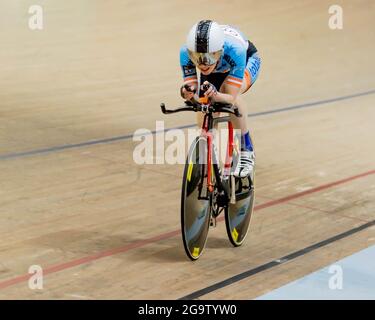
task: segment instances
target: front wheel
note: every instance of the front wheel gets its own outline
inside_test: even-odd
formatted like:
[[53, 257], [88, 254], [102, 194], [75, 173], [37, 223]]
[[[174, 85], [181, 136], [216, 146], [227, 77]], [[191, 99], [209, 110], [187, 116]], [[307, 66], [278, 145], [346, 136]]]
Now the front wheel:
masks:
[[205, 163], [207, 148], [207, 140], [203, 137], [197, 137], [190, 148], [184, 170], [181, 200], [181, 228], [184, 247], [187, 256], [192, 260], [197, 260], [201, 255], [204, 249], [207, 239], [211, 214], [212, 195], [207, 193], [207, 167]]

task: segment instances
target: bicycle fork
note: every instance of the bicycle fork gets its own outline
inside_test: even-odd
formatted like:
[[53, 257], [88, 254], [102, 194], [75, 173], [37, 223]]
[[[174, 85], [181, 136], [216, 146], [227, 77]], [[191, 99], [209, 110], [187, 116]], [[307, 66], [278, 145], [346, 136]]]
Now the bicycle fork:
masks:
[[[236, 204], [235, 185], [235, 177], [231, 173], [231, 169], [233, 157], [234, 141], [233, 127], [232, 123], [228, 120], [228, 140], [226, 158], [224, 166], [224, 171], [221, 178], [216, 162], [215, 167], [217, 172], [213, 172], [214, 168], [212, 161], [213, 136], [209, 129], [212, 127], [212, 122], [208, 123], [209, 118], [205, 116], [204, 121], [203, 132], [206, 137], [207, 141], [207, 194], [213, 192], [214, 188], [212, 176], [215, 174], [218, 191], [216, 202], [217, 208], [215, 209], [219, 210], [219, 207], [224, 207], [228, 205], [228, 199], [231, 204]], [[217, 213], [211, 217], [211, 226], [216, 226], [216, 218], [218, 215]], [[227, 179], [229, 176], [230, 182], [228, 180], [226, 188], [223, 183], [223, 178]], [[218, 162], [218, 159], [215, 161]]]

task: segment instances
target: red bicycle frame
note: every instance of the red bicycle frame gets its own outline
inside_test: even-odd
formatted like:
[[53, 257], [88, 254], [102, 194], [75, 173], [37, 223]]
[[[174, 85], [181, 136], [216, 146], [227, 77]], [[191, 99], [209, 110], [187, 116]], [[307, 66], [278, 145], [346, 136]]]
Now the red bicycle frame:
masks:
[[[206, 136], [207, 144], [207, 185], [209, 192], [213, 192], [214, 188], [212, 181], [212, 155], [213, 135], [210, 130], [212, 126], [209, 122], [209, 117], [205, 116], [204, 121], [202, 128], [202, 134], [205, 138]], [[233, 125], [229, 120], [228, 122], [228, 140], [226, 158], [224, 166], [224, 174], [229, 175], [232, 161], [234, 144]], [[217, 161], [220, 159], [216, 159]]]

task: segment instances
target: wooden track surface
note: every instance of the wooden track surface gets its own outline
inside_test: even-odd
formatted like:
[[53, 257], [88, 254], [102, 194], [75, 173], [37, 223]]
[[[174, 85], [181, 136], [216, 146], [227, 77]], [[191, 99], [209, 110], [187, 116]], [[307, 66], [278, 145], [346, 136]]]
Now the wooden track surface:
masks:
[[[177, 299], [196, 293], [193, 298], [214, 299], [251, 299], [336, 261], [375, 243], [375, 169], [375, 60], [375, 1], [335, 1], [344, 7], [344, 30], [329, 30], [328, 24], [330, 0], [245, 1], [241, 0], [211, 2], [187, 1], [101, 1], [97, 0], [39, 1], [44, 8], [45, 22], [44, 31], [29, 31], [27, 18], [30, 1], [2, 0], [0, 6], [3, 17], [0, 22], [0, 201], [0, 299]], [[242, 247], [233, 248], [227, 238], [223, 221], [210, 231], [206, 251], [194, 264], [185, 257], [179, 231], [180, 225], [179, 214], [182, 165], [136, 165], [132, 156], [135, 145], [130, 136], [139, 128], [155, 129], [155, 120], [164, 120], [166, 129], [195, 123], [193, 114], [163, 116], [158, 104], [178, 105], [182, 102], [177, 92], [181, 82], [178, 54], [190, 26], [203, 17], [238, 26], [257, 45], [262, 61], [262, 69], [256, 84], [245, 97], [250, 115], [248, 122], [254, 137], [257, 155], [256, 206], [247, 240]], [[229, 285], [220, 282], [331, 238], [330, 242], [273, 267], [262, 269]], [[31, 265], [41, 265], [45, 273], [43, 290], [30, 290], [28, 286], [28, 270]], [[337, 239], [333, 237], [370, 222], [367, 227]], [[195, 292], [207, 288], [203, 295]]]

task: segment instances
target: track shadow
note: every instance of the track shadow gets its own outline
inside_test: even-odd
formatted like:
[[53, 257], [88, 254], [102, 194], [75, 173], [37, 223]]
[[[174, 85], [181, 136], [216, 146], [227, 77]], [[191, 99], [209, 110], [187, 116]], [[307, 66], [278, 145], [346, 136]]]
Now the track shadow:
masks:
[[211, 236], [211, 238], [209, 234], [209, 236], [206, 244], [206, 248], [216, 249], [229, 248], [233, 247], [230, 242], [228, 238], [224, 237], [219, 237]]
[[160, 262], [179, 262], [190, 261], [188, 257], [185, 254], [184, 249], [182, 243], [181, 244], [173, 243], [175, 244], [171, 244], [170, 248], [161, 251], [153, 255], [152, 258]]
[[[131, 254], [132, 261], [141, 261], [150, 260], [161, 263], [187, 262], [191, 260], [186, 256], [181, 237], [174, 237], [127, 250], [122, 251], [122, 249], [127, 247], [142, 240], [127, 234], [106, 236], [99, 232], [84, 231], [75, 229], [71, 229], [58, 232], [50, 233], [28, 240], [28, 245], [36, 246], [37, 250], [44, 248], [54, 249], [57, 252], [68, 252], [79, 257], [108, 252], [110, 256], [115, 256], [119, 259], [128, 259], [128, 254]], [[209, 234], [205, 249], [219, 249], [232, 247], [228, 239], [223, 235], [217, 235]]]

